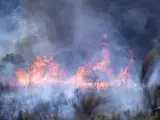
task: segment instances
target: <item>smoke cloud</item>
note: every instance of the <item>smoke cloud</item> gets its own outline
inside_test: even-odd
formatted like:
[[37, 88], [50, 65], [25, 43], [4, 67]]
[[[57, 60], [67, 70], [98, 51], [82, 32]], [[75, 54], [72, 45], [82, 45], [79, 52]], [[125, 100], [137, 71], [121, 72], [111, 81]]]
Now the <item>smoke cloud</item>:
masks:
[[[138, 81], [137, 69], [139, 65], [139, 61], [143, 56], [152, 46], [152, 40], [158, 35], [159, 31], [158, 29], [159, 23], [158, 19], [159, 17], [156, 12], [152, 14], [156, 9], [155, 6], [153, 10], [149, 8], [152, 7], [154, 2], [150, 3], [140, 3], [137, 1], [133, 3], [132, 1], [126, 3], [117, 1], [116, 0], [112, 2], [107, 0], [95, 1], [97, 0], [88, 0], [86, 1], [82, 0], [78, 1], [66, 0], [36, 0], [32, 1], [24, 0], [20, 3], [21, 13], [18, 8], [8, 15], [0, 19], [1, 31], [0, 43], [1, 43], [0, 49], [1, 51], [0, 56], [4, 56], [6, 53], [11, 52], [22, 55], [26, 61], [30, 63], [37, 56], [49, 56], [47, 57], [55, 56], [57, 61], [63, 64], [66, 68], [70, 68], [72, 70], [68, 72], [74, 71], [77, 66], [84, 64], [86, 60], [93, 58], [97, 60], [101, 53], [100, 52], [101, 48], [100, 44], [105, 42], [108, 43], [111, 48], [111, 55], [113, 64], [111, 64], [113, 70], [117, 71], [117, 65], [119, 69], [124, 66], [129, 58], [126, 54], [126, 51], [128, 51], [132, 48], [136, 56], [135, 61], [138, 62], [134, 68], [136, 72], [133, 72], [133, 82]], [[120, 100], [120, 104], [125, 107], [122, 109], [127, 109], [129, 108], [134, 109], [141, 104], [142, 91], [137, 88], [141, 88], [136, 86], [133, 87], [134, 83], [130, 83], [132, 87], [128, 86], [117, 93], [122, 95], [121, 96], [114, 94], [111, 96], [114, 101]], [[38, 97], [43, 98], [44, 101], [48, 101], [49, 97], [52, 96], [52, 89], [42, 89], [46, 91], [44, 96], [39, 90], [34, 91], [34, 95], [38, 95]], [[72, 97], [75, 86], [68, 88], [67, 94], [69, 98]], [[12, 21], [14, 24], [11, 29], [7, 27], [8, 21]], [[29, 102], [30, 107], [37, 102], [33, 103]], [[107, 38], [105, 39], [103, 34], [107, 34]], [[29, 95], [21, 96], [21, 99], [24, 98]], [[133, 101], [137, 106], [132, 106]], [[131, 97], [130, 93], [135, 93]], [[5, 68], [9, 71], [10, 68]], [[13, 29], [12, 32], [8, 30]], [[135, 101], [135, 95], [137, 99]], [[147, 9], [148, 4], [150, 4]], [[139, 90], [137, 93], [137, 89]]]

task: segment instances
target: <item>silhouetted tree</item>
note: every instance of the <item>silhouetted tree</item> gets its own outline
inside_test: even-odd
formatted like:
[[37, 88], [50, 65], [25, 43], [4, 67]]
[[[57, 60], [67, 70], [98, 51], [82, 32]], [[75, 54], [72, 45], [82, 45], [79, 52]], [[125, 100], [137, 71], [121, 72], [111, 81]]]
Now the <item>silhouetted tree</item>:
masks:
[[9, 53], [11, 54], [7, 54], [2, 58], [2, 62], [11, 62], [13, 64], [20, 64], [25, 62], [25, 61], [21, 55], [17, 55], [13, 53]]

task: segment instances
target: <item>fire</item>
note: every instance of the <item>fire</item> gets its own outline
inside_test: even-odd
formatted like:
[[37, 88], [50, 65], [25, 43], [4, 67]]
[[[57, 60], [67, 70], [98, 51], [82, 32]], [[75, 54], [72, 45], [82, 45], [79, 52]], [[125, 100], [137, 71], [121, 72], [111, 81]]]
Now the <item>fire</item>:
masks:
[[[45, 55], [43, 58], [39, 56], [37, 56], [35, 60], [34, 59], [32, 66], [31, 64], [30, 68], [28, 72], [26, 70], [22, 69], [16, 70], [16, 75], [20, 83], [24, 85], [33, 84], [43, 84], [49, 82], [56, 83], [59, 82], [55, 80], [55, 78], [58, 79], [58, 77], [62, 77], [62, 73], [59, 69], [59, 67], [60, 65], [54, 62], [53, 59], [54, 58], [47, 59]], [[48, 67], [47, 73], [44, 71], [46, 71], [46, 67]], [[52, 77], [52, 82], [51, 80]]]
[[107, 67], [109, 64], [109, 57], [108, 53], [106, 49], [103, 49], [103, 60], [99, 62], [94, 66], [93, 65], [93, 70], [99, 70], [106, 71]]
[[107, 38], [107, 34], [104, 34], [104, 38], [106, 39]]
[[17, 76], [19, 81], [22, 85], [26, 85], [29, 84], [29, 74], [24, 70], [19, 69], [19, 70], [16, 71], [16, 76]]
[[[37, 56], [32, 65], [30, 66], [28, 71], [24, 69], [20, 69], [15, 71], [18, 82], [22, 85], [27, 86], [31, 84], [34, 85], [54, 84], [58, 84], [56, 83], [63, 84], [74, 84], [78, 86], [88, 87], [96, 87], [97, 89], [101, 89], [106, 88], [110, 86], [117, 85], [126, 85], [131, 78], [130, 72], [129, 71], [129, 67], [134, 63], [133, 56], [134, 55], [131, 56], [130, 63], [124, 68], [120, 71], [119, 75], [115, 75], [113, 71], [110, 67], [110, 59], [109, 50], [106, 48], [104, 48], [102, 52], [103, 59], [102, 60], [97, 62], [98, 63], [94, 63], [91, 61], [85, 65], [83, 66], [78, 67], [77, 71], [76, 71], [75, 75], [71, 76], [68, 79], [66, 76], [66, 71], [60, 69], [60, 64], [56, 63], [53, 57], [48, 59], [45, 55], [44, 57]], [[103, 79], [97, 75], [95, 78], [96, 74], [93, 78], [91, 74], [96, 73], [96, 71], [100, 71], [104, 73], [106, 75], [105, 79], [109, 79], [107, 81]]]

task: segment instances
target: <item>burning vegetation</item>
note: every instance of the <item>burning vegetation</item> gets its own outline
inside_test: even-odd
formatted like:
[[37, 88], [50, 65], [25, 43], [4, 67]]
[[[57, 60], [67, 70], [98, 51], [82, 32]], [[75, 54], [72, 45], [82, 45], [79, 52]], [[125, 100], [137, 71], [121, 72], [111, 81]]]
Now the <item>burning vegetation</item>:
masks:
[[[9, 116], [15, 116], [15, 118], [11, 118], [9, 119], [24, 120], [38, 120], [42, 119], [49, 120], [69, 120], [73, 119], [78, 120], [122, 120], [126, 119], [131, 120], [155, 120], [159, 118], [156, 115], [155, 118], [151, 117], [148, 112], [138, 112], [122, 111], [120, 106], [118, 109], [111, 96], [111, 95], [119, 92], [120, 88], [124, 88], [131, 83], [132, 86], [136, 85], [133, 80], [132, 75], [132, 69], [134, 64], [134, 60], [133, 51], [130, 51], [130, 57], [128, 63], [126, 63], [125, 67], [119, 69], [117, 74], [111, 66], [111, 58], [107, 43], [103, 43], [102, 59], [97, 61], [92, 59], [83, 66], [78, 67], [74, 75], [67, 75], [68, 69], [62, 69], [61, 64], [57, 63], [55, 57], [48, 58], [45, 56], [37, 56], [33, 62], [29, 67], [20, 67], [16, 68], [15, 72], [15, 76], [8, 83], [3, 81], [0, 86], [1, 92], [1, 103], [4, 107], [1, 107], [1, 119], [4, 119]], [[50, 97], [45, 101], [41, 102], [39, 98], [36, 98], [37, 92], [45, 86], [53, 88]], [[144, 76], [146, 80], [146, 76], [149, 72], [148, 71], [149, 66], [152, 66], [153, 60], [156, 55], [151, 56], [153, 57], [146, 57], [149, 59], [145, 59], [142, 69], [142, 73], [141, 79], [143, 84]], [[22, 109], [27, 102], [28, 98], [32, 98], [32, 102], [34, 101], [32, 108], [28, 108], [23, 113], [22, 111], [15, 115], [15, 112], [5, 114], [5, 106], [10, 108], [16, 111]], [[2, 60], [5, 64], [9, 61], [12, 61], [12, 63], [17, 64], [16, 56], [13, 54], [7, 54]], [[72, 86], [74, 93], [70, 93], [72, 97], [68, 98], [66, 94], [64, 94], [70, 86]], [[5, 93], [15, 93], [17, 98], [13, 99], [6, 97]], [[149, 107], [155, 110], [158, 106], [156, 101], [157, 97], [153, 104]], [[18, 56], [19, 63], [25, 63], [20, 56]], [[20, 91], [23, 91], [25, 95], [18, 98]], [[146, 99], [150, 104], [151, 102], [150, 94]], [[58, 85], [58, 92], [61, 94], [57, 94], [57, 91], [53, 92]], [[105, 106], [109, 110], [101, 110]], [[145, 90], [151, 91], [149, 88], [144, 88]], [[6, 98], [11, 101], [6, 103]], [[66, 113], [66, 111], [73, 111], [70, 113]], [[30, 96], [25, 96], [27, 92]], [[107, 38], [106, 33], [103, 37]], [[14, 105], [18, 105], [18, 108], [14, 106]], [[45, 93], [39, 93], [42, 94], [47, 94]], [[59, 89], [62, 88], [62, 91]], [[26, 89], [26, 93], [24, 92]], [[146, 91], [146, 95], [148, 92]]]
[[[120, 71], [117, 76], [114, 72], [110, 66], [110, 57], [109, 52], [107, 48], [103, 48], [102, 55], [102, 60], [99, 61], [95, 63], [96, 62], [89, 61], [86, 65], [78, 67], [74, 75], [68, 77], [67, 74], [67, 70], [61, 70], [60, 65], [61, 64], [56, 63], [54, 59], [55, 58], [49, 58], [48, 60], [46, 56], [43, 57], [37, 56], [32, 65], [30, 65], [28, 70], [23, 69], [19, 69], [15, 71], [18, 82], [21, 85], [27, 86], [32, 84], [33, 85], [55, 84], [74, 84], [78, 86], [79, 87], [91, 87], [95, 86], [98, 89], [102, 89], [106, 88], [110, 86], [122, 86], [127, 84], [131, 79], [130, 66], [131, 68], [134, 62], [132, 54], [129, 63], [122, 69]], [[97, 74], [99, 73], [98, 72], [102, 72], [105, 75], [102, 79], [101, 76]], [[107, 78], [108, 82], [105, 82]]]

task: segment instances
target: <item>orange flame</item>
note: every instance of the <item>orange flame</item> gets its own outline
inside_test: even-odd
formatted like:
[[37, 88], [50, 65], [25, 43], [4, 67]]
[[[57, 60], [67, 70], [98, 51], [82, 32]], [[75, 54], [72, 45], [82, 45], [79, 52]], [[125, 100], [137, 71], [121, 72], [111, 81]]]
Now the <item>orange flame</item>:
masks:
[[[53, 58], [47, 59], [47, 57], [45, 56], [43, 57], [37, 56], [33, 63], [30, 67], [29, 71], [27, 71], [23, 69], [16, 70], [16, 76], [20, 84], [25, 86], [31, 84], [41, 85], [50, 83], [55, 84], [59, 83], [62, 84], [75, 84], [78, 86], [90, 87], [94, 86], [98, 89], [106, 88], [113, 85], [126, 85], [131, 78], [129, 71], [129, 66], [127, 66], [121, 71], [117, 77], [116, 76], [113, 72], [113, 70], [109, 67], [110, 63], [109, 54], [108, 50], [105, 48], [104, 48], [102, 54], [103, 52], [103, 59], [95, 64], [88, 63], [86, 66], [81, 66], [77, 68], [76, 74], [68, 78], [65, 77], [66, 71], [64, 71], [60, 70], [60, 64], [57, 64], [54, 60]], [[94, 71], [98, 71], [97, 70], [102, 72], [106, 74], [106, 79], [109, 79], [109, 82], [105, 82], [101, 81], [101, 78], [94, 78], [97, 79], [96, 82], [92, 82], [93, 78], [90, 77]], [[131, 56], [131, 64], [133, 64], [134, 60], [133, 61], [133, 56]], [[65, 80], [65, 81], [63, 80], [64, 78]]]
[[107, 34], [104, 34], [104, 38], [106, 39], [107, 38]]

